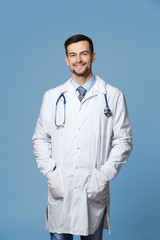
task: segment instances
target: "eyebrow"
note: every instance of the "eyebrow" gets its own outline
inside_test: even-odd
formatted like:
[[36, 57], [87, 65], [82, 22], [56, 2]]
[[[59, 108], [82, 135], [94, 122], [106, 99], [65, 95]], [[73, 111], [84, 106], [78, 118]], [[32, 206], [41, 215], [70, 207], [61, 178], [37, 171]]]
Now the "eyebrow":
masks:
[[[85, 50], [81, 52], [80, 51], [80, 55], [82, 53], [89, 53], [89, 51]], [[74, 52], [70, 52], [69, 55], [73, 54], [77, 54]]]

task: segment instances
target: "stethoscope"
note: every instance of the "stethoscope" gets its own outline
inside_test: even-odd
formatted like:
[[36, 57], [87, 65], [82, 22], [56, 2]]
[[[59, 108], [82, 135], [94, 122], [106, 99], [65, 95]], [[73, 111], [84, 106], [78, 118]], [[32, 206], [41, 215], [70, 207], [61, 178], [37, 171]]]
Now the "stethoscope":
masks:
[[[57, 128], [64, 127], [66, 120], [66, 99], [64, 95], [64, 93], [61, 93], [56, 102], [55, 115], [55, 124]], [[62, 123], [60, 124], [57, 123], [57, 110], [58, 104], [61, 98], [63, 98], [64, 108], [64, 118]], [[112, 113], [108, 105], [107, 96], [107, 94], [104, 94], [105, 101], [106, 105], [104, 109], [104, 114], [108, 117], [109, 117], [113, 114]]]

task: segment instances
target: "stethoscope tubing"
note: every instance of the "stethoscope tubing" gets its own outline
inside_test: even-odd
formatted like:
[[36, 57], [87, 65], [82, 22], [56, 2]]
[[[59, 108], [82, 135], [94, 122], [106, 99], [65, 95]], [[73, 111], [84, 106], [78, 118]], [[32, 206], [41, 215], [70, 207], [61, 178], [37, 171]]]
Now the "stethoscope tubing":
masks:
[[[64, 93], [61, 93], [56, 102], [55, 115], [55, 126], [56, 124], [57, 128], [62, 127], [64, 127], [66, 120], [66, 99], [64, 95]], [[62, 124], [58, 124], [57, 121], [57, 110], [58, 104], [61, 98], [63, 98], [64, 106], [64, 119]], [[108, 117], [110, 117], [112, 114], [111, 110], [109, 108], [107, 98], [107, 94], [104, 94], [106, 106], [105, 105], [104, 114]]]
[[104, 114], [108, 117], [110, 117], [112, 114], [111, 110], [109, 108], [107, 98], [107, 94], [104, 94], [106, 105], [106, 106], [104, 110]]
[[[64, 95], [64, 93], [61, 93], [57, 100], [56, 104], [55, 113], [55, 124], [57, 128], [62, 127], [64, 127], [66, 119], [66, 99]], [[57, 110], [58, 104], [61, 98], [62, 97], [63, 97], [64, 107], [64, 119], [62, 124], [57, 124]]]

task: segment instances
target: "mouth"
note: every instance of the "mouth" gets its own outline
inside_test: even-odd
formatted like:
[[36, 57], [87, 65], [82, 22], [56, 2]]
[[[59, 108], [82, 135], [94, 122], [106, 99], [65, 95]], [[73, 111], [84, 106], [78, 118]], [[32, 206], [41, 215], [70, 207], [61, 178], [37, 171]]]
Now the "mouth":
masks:
[[80, 69], [86, 65], [85, 63], [83, 64], [74, 64], [74, 66], [78, 69]]

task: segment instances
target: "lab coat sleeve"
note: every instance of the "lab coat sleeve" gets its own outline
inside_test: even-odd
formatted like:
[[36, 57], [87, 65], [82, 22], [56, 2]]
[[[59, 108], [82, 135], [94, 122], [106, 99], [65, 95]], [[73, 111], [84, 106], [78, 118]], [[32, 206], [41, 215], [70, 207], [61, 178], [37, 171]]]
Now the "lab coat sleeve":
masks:
[[51, 127], [49, 122], [50, 116], [50, 106], [48, 98], [46, 93], [43, 98], [42, 104], [39, 117], [38, 118], [34, 134], [32, 138], [33, 147], [33, 151], [35, 155], [37, 164], [39, 170], [43, 175], [47, 176], [48, 173], [52, 171], [55, 165], [55, 161], [52, 160], [52, 146], [51, 131]]
[[107, 178], [109, 180], [113, 179], [118, 173], [123, 163], [127, 161], [129, 156], [132, 149], [132, 135], [131, 128], [128, 116], [127, 108], [125, 98], [121, 92], [120, 91], [117, 98], [117, 102], [113, 116], [113, 128], [111, 140], [111, 148], [108, 159], [106, 159], [106, 161], [104, 165], [100, 169], [104, 174]]

